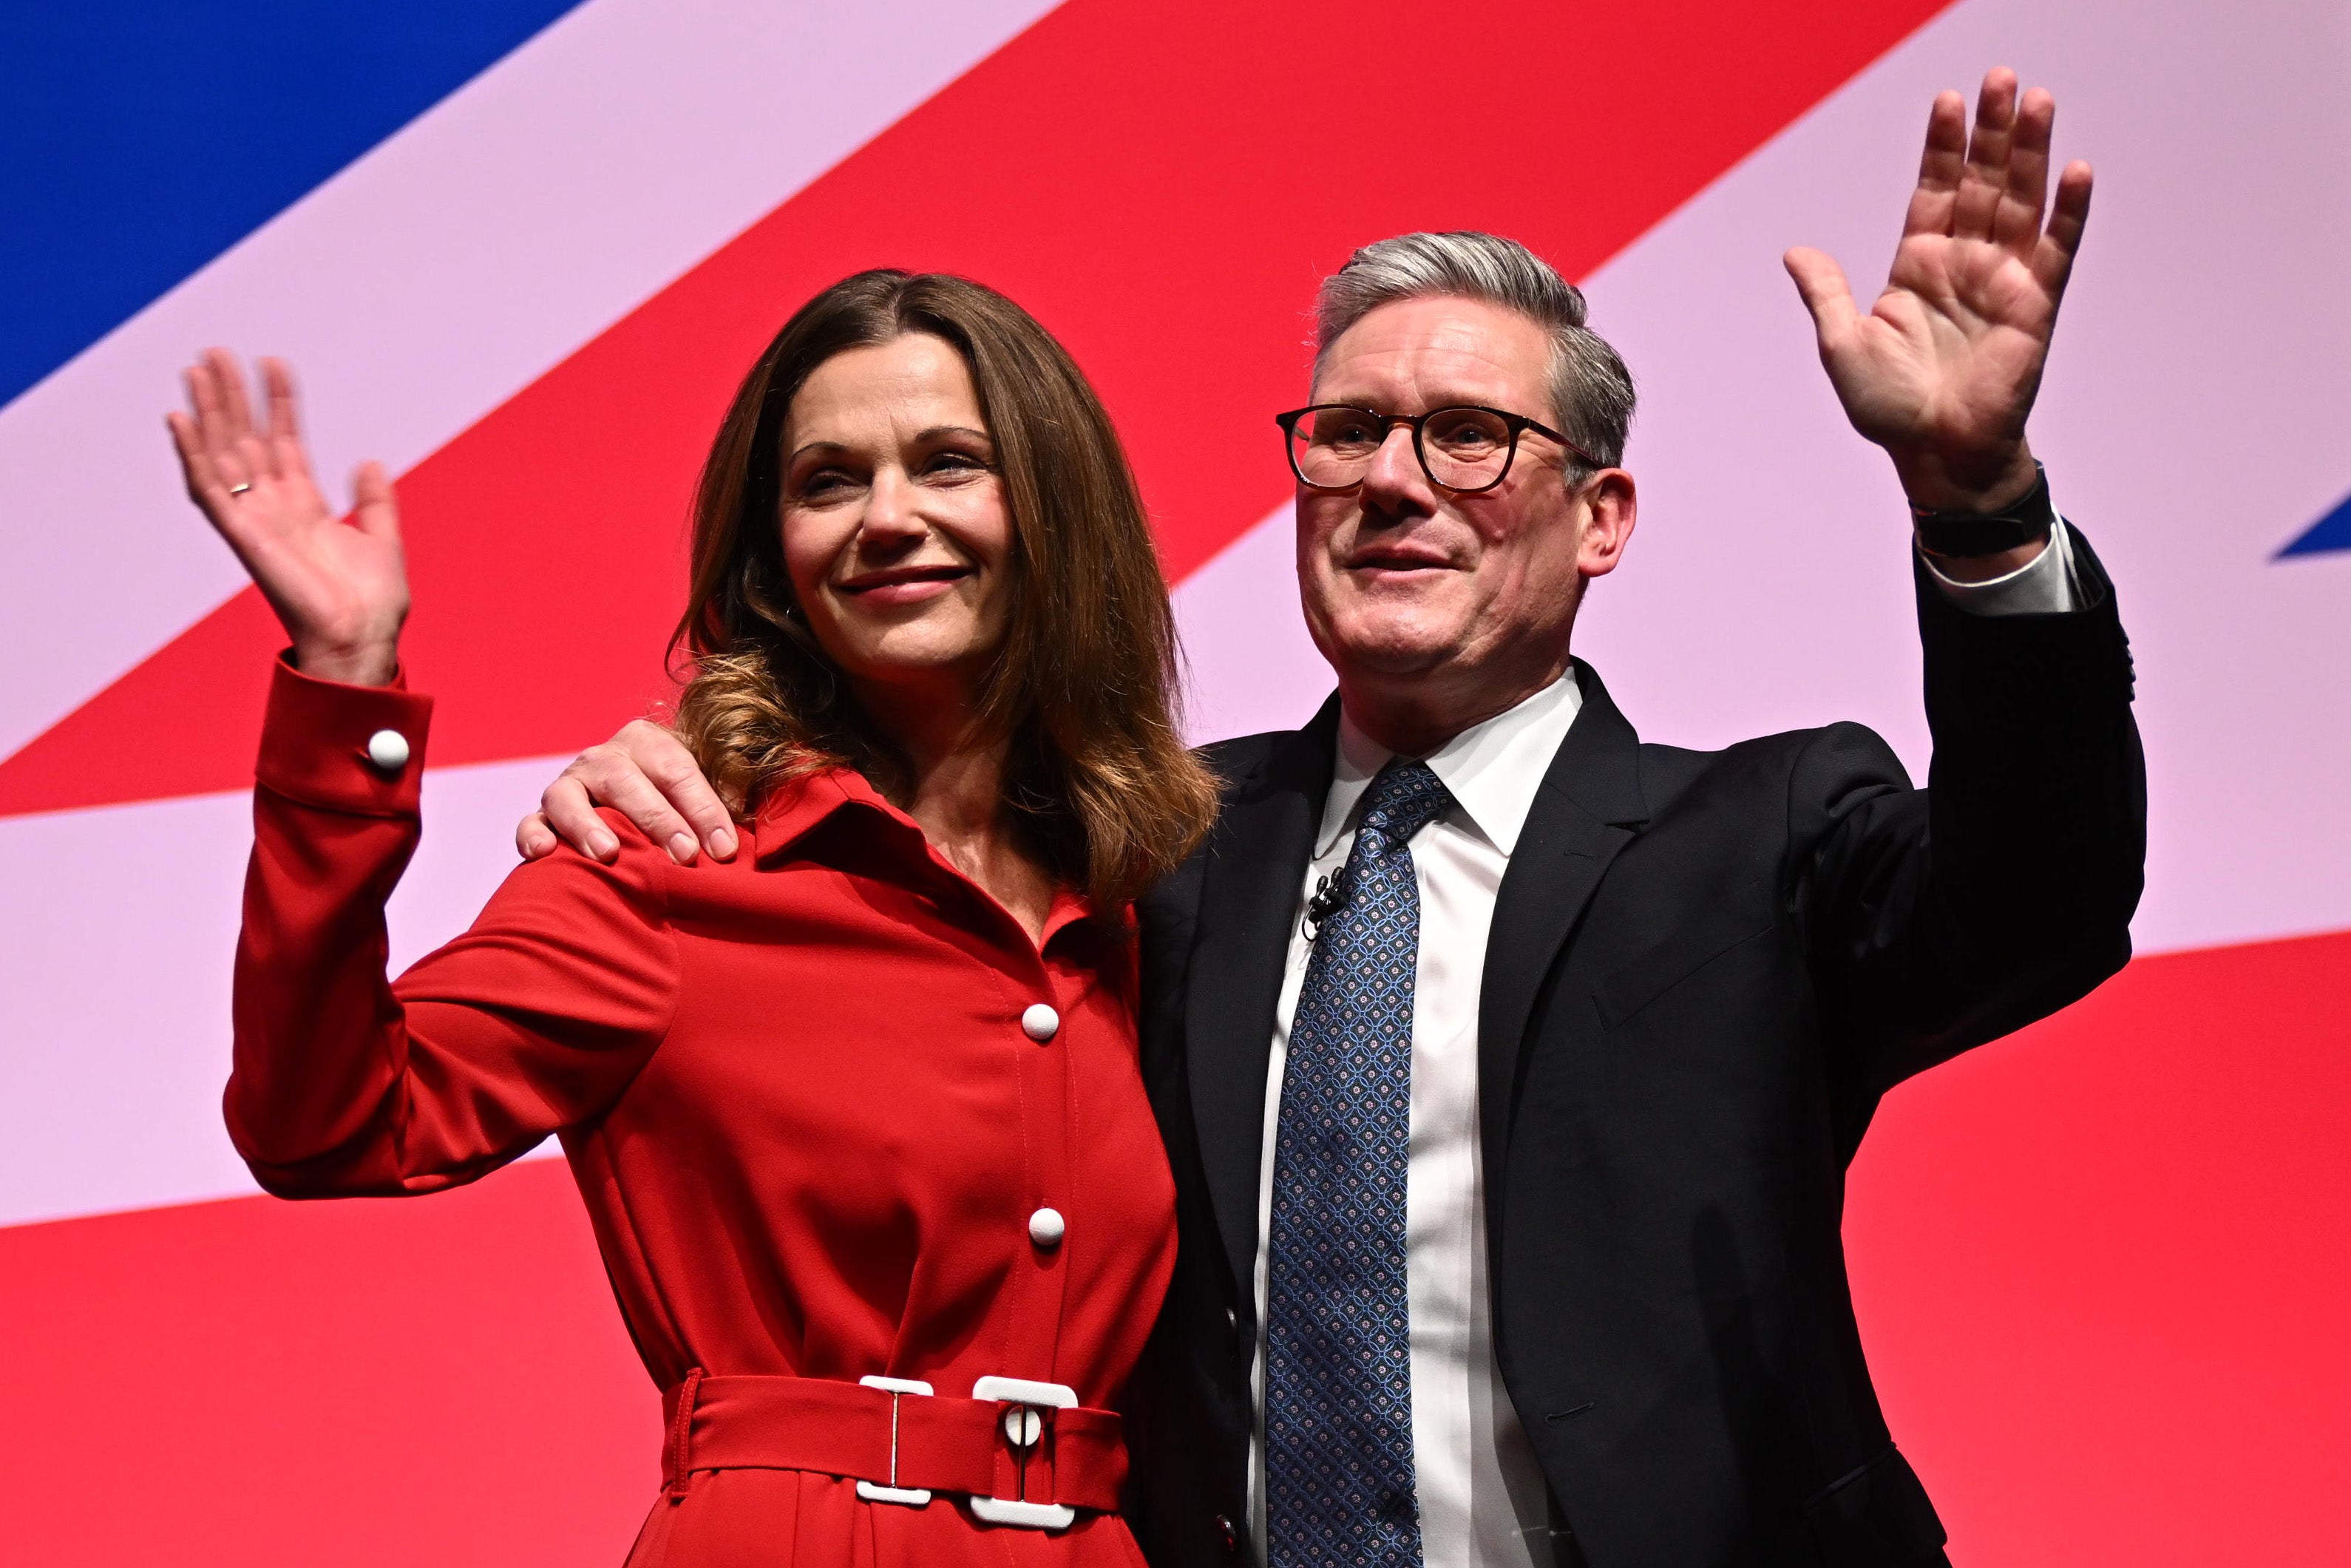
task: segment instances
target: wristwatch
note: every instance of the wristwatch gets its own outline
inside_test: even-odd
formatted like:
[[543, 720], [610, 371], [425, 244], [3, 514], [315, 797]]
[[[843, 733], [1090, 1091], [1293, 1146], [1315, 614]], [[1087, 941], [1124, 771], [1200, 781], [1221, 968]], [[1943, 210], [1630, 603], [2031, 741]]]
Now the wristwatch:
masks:
[[2044, 468], [2036, 461], [2036, 481], [2022, 496], [1996, 512], [1985, 514], [1934, 511], [1912, 507], [1913, 517], [1921, 547], [1930, 554], [1953, 557], [1983, 556], [2013, 549], [2046, 536], [2056, 520]]

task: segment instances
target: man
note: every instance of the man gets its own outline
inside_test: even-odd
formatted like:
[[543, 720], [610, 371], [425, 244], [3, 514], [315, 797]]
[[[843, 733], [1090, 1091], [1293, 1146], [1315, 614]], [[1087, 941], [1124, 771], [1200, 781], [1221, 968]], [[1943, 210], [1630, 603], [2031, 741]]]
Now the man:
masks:
[[[2087, 166], [2068, 166], [2048, 201], [2051, 98], [1996, 70], [1984, 82], [1972, 138], [1959, 95], [1941, 96], [1887, 291], [1864, 317], [1826, 256], [1789, 255], [1832, 381], [1857, 430], [1891, 455], [1914, 508], [1934, 788], [1916, 791], [1882, 740], [1855, 725], [1767, 737], [1709, 754], [1642, 743], [1569, 639], [1583, 591], [1619, 564], [1636, 522], [1635, 486], [1620, 463], [1633, 388], [1614, 353], [1583, 326], [1582, 297], [1523, 248], [1485, 235], [1409, 235], [1364, 248], [1322, 289], [1311, 404], [1283, 421], [1297, 479], [1301, 597], [1340, 690], [1307, 728], [1212, 747], [1227, 790], [1212, 839], [1143, 904], [1144, 1067], [1178, 1185], [1181, 1257], [1134, 1406], [1137, 1531], [1155, 1563], [1697, 1565], [1943, 1563], [1943, 1530], [1878, 1413], [1853, 1317], [1839, 1236], [1844, 1174], [1881, 1095], [1902, 1078], [2067, 1004], [2122, 965], [2140, 882], [2145, 799], [2126, 644], [2106, 579], [2081, 536], [2055, 518], [2023, 432], [2091, 193]], [[722, 813], [663, 732], [639, 725], [575, 764], [548, 794], [546, 817], [577, 844], [600, 849], [590, 794], [619, 805], [653, 835], [729, 852]], [[526, 853], [553, 847], [546, 821], [521, 831]]]

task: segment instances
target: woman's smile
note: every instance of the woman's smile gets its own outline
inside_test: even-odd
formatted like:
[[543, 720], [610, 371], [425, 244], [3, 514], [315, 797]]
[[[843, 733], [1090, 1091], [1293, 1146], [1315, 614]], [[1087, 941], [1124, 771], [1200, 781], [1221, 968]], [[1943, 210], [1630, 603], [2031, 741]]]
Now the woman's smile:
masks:
[[954, 584], [975, 574], [975, 568], [956, 563], [940, 563], [933, 565], [902, 566], [861, 573], [835, 585], [838, 591], [867, 604], [895, 606], [928, 601], [953, 591]]

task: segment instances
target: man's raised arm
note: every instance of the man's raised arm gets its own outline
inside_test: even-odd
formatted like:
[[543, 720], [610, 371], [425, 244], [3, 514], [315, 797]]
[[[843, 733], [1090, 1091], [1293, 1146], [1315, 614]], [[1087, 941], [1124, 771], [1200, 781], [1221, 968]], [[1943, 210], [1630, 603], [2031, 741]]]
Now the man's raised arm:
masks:
[[1884, 742], [1855, 726], [1823, 730], [1792, 780], [1792, 810], [1813, 822], [1819, 853], [1801, 872], [1807, 925], [1848, 1101], [1839, 1108], [1847, 1138], [1856, 1137], [1879, 1093], [1900, 1078], [2071, 1002], [2123, 964], [2142, 875], [2146, 811], [2144, 766], [2131, 709], [2131, 662], [2110, 585], [2085, 539], [2057, 519], [2024, 433], [2091, 199], [2089, 167], [2069, 163], [2048, 199], [2053, 99], [1998, 69], [1984, 78], [1972, 137], [1959, 94], [1939, 96], [1889, 282], [1867, 316], [1859, 314], [1837, 265], [1817, 251], [1795, 249], [1785, 259], [1817, 326], [1822, 360], [1855, 429], [1891, 455], [1914, 510], [1927, 711], [1935, 747], [1928, 789], [1909, 791]]

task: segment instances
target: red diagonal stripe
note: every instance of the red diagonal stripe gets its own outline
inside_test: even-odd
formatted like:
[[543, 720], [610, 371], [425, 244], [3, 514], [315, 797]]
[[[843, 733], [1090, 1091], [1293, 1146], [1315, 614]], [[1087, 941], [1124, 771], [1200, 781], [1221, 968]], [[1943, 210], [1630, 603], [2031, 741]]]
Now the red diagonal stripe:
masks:
[[[790, 308], [838, 276], [876, 263], [960, 271], [998, 286], [1040, 314], [1095, 375], [1131, 444], [1174, 575], [1181, 578], [1274, 504], [1286, 486], [1268, 416], [1302, 391], [1304, 309], [1315, 280], [1365, 239], [1413, 228], [1486, 227], [1521, 236], [1574, 277], [1587, 273], [1941, 8], [1937, 0], [1769, 0], [1701, 15], [1676, 5], [1562, 7], [1520, 0], [1459, 11], [1402, 4], [1138, 5], [1073, 0], [414, 469], [402, 482], [418, 610], [406, 646], [414, 679], [442, 697], [432, 759], [444, 765], [569, 750], [603, 735], [663, 689], [659, 653], [680, 603], [679, 539], [690, 480], [734, 381]], [[0, 766], [0, 814], [239, 788], [247, 781], [272, 628], [250, 593], [226, 605]]]

